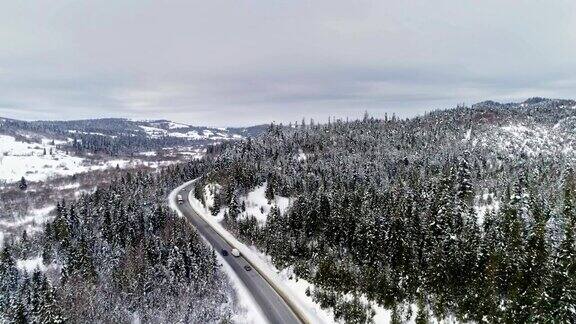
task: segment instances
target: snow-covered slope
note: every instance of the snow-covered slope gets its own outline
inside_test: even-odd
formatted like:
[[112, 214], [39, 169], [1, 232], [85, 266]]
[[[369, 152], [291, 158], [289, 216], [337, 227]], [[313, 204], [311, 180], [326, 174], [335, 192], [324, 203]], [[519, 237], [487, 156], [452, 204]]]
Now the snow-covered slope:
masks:
[[29, 143], [17, 141], [15, 137], [4, 135], [0, 135], [0, 180], [4, 180], [8, 182], [13, 182], [17, 181], [24, 176], [29, 180], [35, 181], [44, 180], [51, 175], [70, 175], [78, 172], [86, 167], [82, 158], [67, 155], [46, 140], [41, 143]]
[[[51, 178], [61, 176], [68, 176], [89, 171], [102, 170], [118, 167], [123, 168], [131, 166], [144, 165], [150, 167], [154, 167], [170, 163], [170, 161], [145, 161], [141, 158], [129, 157], [123, 157], [104, 159], [92, 159], [85, 157], [71, 155], [59, 146], [63, 142], [53, 141], [46, 138], [42, 139], [40, 143], [29, 141], [19, 140], [12, 136], [6, 135], [0, 135], [0, 182], [7, 182], [9, 183], [18, 181], [23, 177], [28, 181], [45, 181]], [[196, 152], [194, 157], [203, 153]]]
[[177, 124], [170, 122], [166, 122], [164, 123], [148, 123], [148, 125], [139, 125], [140, 128], [151, 138], [173, 137], [189, 139], [190, 140], [226, 140], [241, 139], [245, 137], [236, 133], [229, 132], [228, 130], [224, 129], [202, 128], [189, 126], [182, 124]]
[[541, 155], [546, 156], [564, 156], [574, 158], [575, 156], [574, 144], [576, 143], [576, 134], [573, 128], [559, 127], [565, 123], [563, 120], [554, 125], [538, 124], [518, 122], [513, 122], [504, 126], [496, 126], [492, 127], [481, 136], [472, 139], [473, 143], [485, 147], [493, 147], [504, 153], [512, 154], [516, 152], [520, 152], [533, 157]]
[[249, 217], [255, 217], [260, 223], [266, 222], [268, 216], [272, 207], [276, 206], [279, 210], [281, 214], [285, 213], [291, 203], [290, 199], [276, 195], [272, 201], [268, 200], [265, 195], [267, 184], [267, 182], [247, 194], [246, 197], [241, 197], [240, 201], [245, 207], [245, 211], [242, 211], [238, 217], [242, 218]]

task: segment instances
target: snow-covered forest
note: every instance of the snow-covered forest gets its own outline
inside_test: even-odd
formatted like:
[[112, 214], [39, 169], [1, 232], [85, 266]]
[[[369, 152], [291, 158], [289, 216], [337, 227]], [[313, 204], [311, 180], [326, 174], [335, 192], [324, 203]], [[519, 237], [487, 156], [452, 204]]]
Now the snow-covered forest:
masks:
[[[576, 255], [574, 239], [576, 220], [576, 181], [574, 172], [576, 101], [534, 98], [518, 104], [481, 103], [473, 106], [434, 112], [404, 121], [393, 116], [379, 120], [368, 116], [358, 121], [333, 120], [323, 125], [302, 122], [290, 127], [271, 126], [265, 135], [241, 143], [220, 145], [209, 150], [209, 171], [197, 187], [196, 198], [206, 199], [202, 189], [207, 184], [220, 184], [211, 207], [214, 215], [222, 215], [226, 227], [245, 241], [253, 244], [270, 256], [278, 268], [293, 267], [296, 275], [314, 284], [310, 293], [318, 304], [333, 311], [337, 319], [347, 322], [367, 322], [373, 315], [366, 298], [392, 311], [392, 321], [397, 322], [410, 318], [415, 310], [417, 323], [446, 319], [492, 323], [507, 322], [570, 322], [576, 320]], [[265, 218], [246, 215], [245, 195], [266, 183], [266, 198], [273, 202], [277, 196], [288, 197], [294, 202], [285, 213], [273, 207]]]
[[107, 186], [101, 186], [92, 194], [82, 196], [76, 201], [62, 201], [57, 204], [55, 219], [45, 224], [44, 231], [32, 236], [25, 234], [19, 239], [5, 242], [0, 258], [0, 322], [28, 323], [93, 322], [189, 322], [200, 323], [229, 321], [235, 311], [234, 294], [226, 277], [220, 269], [213, 250], [206, 245], [184, 219], [176, 216], [166, 205], [167, 193], [186, 179], [200, 175], [199, 166], [172, 166], [157, 174], [150, 172], [126, 173]]
[[57, 202], [54, 218], [46, 222], [42, 231], [5, 241], [0, 258], [0, 321], [53, 323], [58, 322], [232, 322], [237, 308], [234, 293], [213, 252], [187, 222], [169, 210], [166, 199], [170, 191], [186, 181], [199, 177], [194, 196], [203, 202], [209, 197], [209, 209], [232, 234], [270, 256], [277, 269], [286, 269], [312, 285], [305, 293], [342, 323], [371, 323], [374, 303], [390, 311], [392, 322], [447, 320], [496, 323], [525, 322], [572, 322], [576, 317], [576, 255], [575, 239], [576, 213], [575, 134], [576, 101], [534, 98], [518, 104], [481, 103], [473, 106], [437, 111], [410, 119], [365, 117], [356, 121], [332, 120], [324, 125], [304, 121], [295, 125], [270, 125], [262, 136], [210, 146], [205, 158], [167, 167], [159, 171], [144, 170], [114, 173], [114, 180], [75, 200]]

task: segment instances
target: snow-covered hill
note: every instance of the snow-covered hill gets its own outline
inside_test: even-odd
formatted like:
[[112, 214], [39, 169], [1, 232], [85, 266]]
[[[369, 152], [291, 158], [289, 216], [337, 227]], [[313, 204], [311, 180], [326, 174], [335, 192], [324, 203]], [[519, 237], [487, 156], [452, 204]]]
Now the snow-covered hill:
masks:
[[[96, 159], [73, 155], [61, 148], [65, 141], [54, 141], [47, 138], [43, 138], [38, 142], [28, 141], [7, 135], [0, 135], [0, 183], [5, 182], [9, 183], [18, 181], [23, 177], [28, 181], [45, 181], [51, 178], [63, 176], [69, 176], [90, 171], [101, 170], [117, 167], [123, 168], [144, 163], [148, 166], [152, 166], [151, 163], [145, 163], [142, 158], [126, 157], [120, 157], [105, 159]], [[157, 161], [154, 165], [162, 165], [161, 161]]]
[[24, 121], [2, 118], [0, 122], [0, 134], [28, 137], [45, 137], [58, 139], [78, 152], [104, 153], [111, 155], [130, 155], [136, 153], [171, 148], [197, 148], [225, 141], [240, 140], [250, 136], [257, 135], [264, 130], [266, 126], [257, 126], [245, 128], [219, 128], [195, 126], [164, 120], [134, 120], [113, 118], [69, 121]]
[[160, 164], [167, 155], [171, 161], [177, 156], [184, 158], [195, 157], [202, 153], [207, 145], [234, 140], [241, 140], [249, 136], [256, 135], [265, 128], [260, 126], [245, 128], [222, 128], [200, 127], [164, 120], [99, 119], [70, 121], [23, 121], [4, 118], [0, 118], [0, 181], [14, 182], [23, 177], [30, 181], [42, 181], [55, 176], [66, 176], [88, 171], [105, 169], [117, 166], [123, 167], [128, 164], [139, 163], [143, 160], [153, 160], [153, 163]]
[[[196, 181], [195, 198], [204, 201], [210, 210], [229, 232], [266, 254], [279, 270], [294, 270], [293, 275], [310, 283], [307, 295], [342, 322], [407, 321], [415, 315], [423, 322], [567, 322], [574, 318], [573, 302], [565, 302], [565, 291], [573, 291], [576, 284], [571, 280], [568, 260], [575, 260], [574, 246], [576, 179], [576, 101], [533, 98], [520, 103], [483, 102], [472, 106], [435, 111], [410, 119], [376, 119], [367, 115], [363, 120], [349, 121], [337, 120], [327, 125], [303, 125], [293, 129], [274, 129], [249, 143], [242, 142], [208, 153], [214, 163], [210, 171]], [[283, 197], [292, 202], [284, 213], [270, 207]], [[374, 305], [385, 308], [388, 316], [378, 318]]]
[[517, 103], [500, 103], [492, 101], [485, 101], [471, 106], [433, 112], [415, 119], [425, 126], [451, 133], [449, 137], [456, 136], [449, 141], [454, 145], [466, 150], [484, 150], [491, 155], [505, 160], [524, 156], [549, 158], [556, 157], [575, 158], [574, 145], [576, 141], [576, 101], [555, 99], [532, 98], [523, 102]]
[[174, 137], [192, 140], [212, 140], [217, 141], [224, 140], [243, 139], [244, 136], [234, 131], [230, 131], [225, 128], [212, 128], [198, 127], [166, 121], [133, 121], [151, 138]]

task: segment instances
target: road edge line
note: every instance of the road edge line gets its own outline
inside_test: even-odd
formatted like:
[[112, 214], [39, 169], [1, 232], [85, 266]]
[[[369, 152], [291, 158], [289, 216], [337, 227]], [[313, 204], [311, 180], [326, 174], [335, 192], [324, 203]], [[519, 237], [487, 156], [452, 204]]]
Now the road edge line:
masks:
[[[253, 252], [245, 245], [220, 226], [214, 226], [213, 219], [208, 219], [203, 212], [198, 210], [192, 203], [192, 201], [197, 199], [193, 196], [194, 191], [192, 189], [188, 194], [188, 199], [190, 206], [207, 224], [213, 228], [215, 232], [219, 235], [231, 246], [239, 250], [244, 258], [266, 281], [285, 302], [300, 321], [305, 324], [321, 323], [320, 319], [314, 318], [305, 308], [305, 307], [294, 301], [296, 298], [291, 295], [294, 295], [282, 286], [279, 279], [271, 277], [264, 268], [266, 266], [262, 260], [253, 258], [252, 254]], [[194, 184], [198, 179], [189, 181], [175, 189], [174, 191], [180, 191], [186, 187]], [[171, 198], [175, 198], [174, 194]]]

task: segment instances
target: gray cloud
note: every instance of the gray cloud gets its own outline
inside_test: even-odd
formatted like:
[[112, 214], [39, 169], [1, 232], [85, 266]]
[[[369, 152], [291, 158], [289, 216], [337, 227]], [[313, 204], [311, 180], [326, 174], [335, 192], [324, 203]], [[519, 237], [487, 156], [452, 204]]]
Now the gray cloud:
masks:
[[571, 97], [576, 84], [576, 63], [573, 59], [576, 53], [576, 4], [571, 1], [406, 1], [208, 1], [94, 1], [55, 0], [51, 1], [3, 1], [0, 7], [0, 115], [25, 119], [106, 117], [167, 118], [190, 123], [223, 126], [275, 121], [292, 121], [307, 117], [324, 120], [330, 117], [359, 117], [365, 109], [377, 115], [394, 112], [401, 116], [408, 116], [428, 110], [488, 99], [506, 101], [521, 100], [531, 96]]

